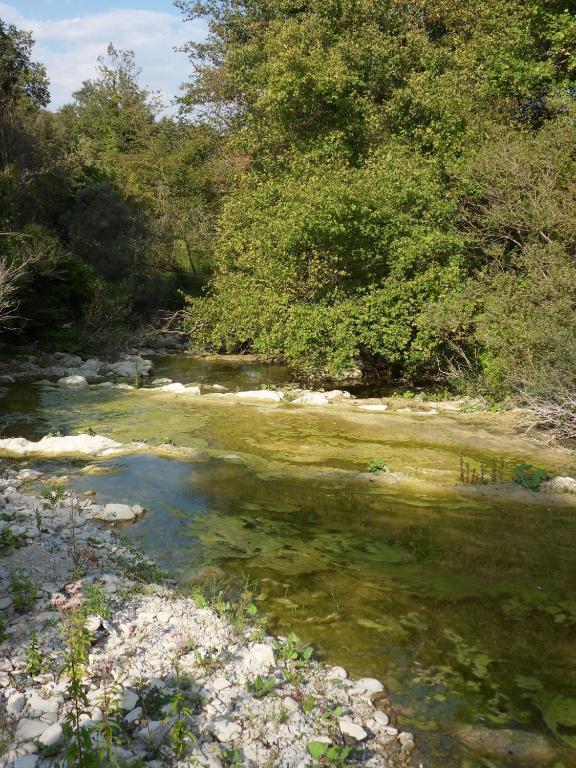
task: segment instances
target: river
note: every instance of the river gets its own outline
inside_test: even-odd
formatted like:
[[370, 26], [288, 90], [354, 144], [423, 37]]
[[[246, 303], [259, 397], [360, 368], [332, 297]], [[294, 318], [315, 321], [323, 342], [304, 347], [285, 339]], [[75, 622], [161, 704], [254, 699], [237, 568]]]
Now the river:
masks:
[[[387, 685], [401, 721], [416, 733], [426, 765], [436, 768], [500, 768], [511, 763], [490, 750], [488, 736], [480, 752], [461, 741], [462, 725], [543, 734], [557, 753], [550, 765], [576, 766], [576, 513], [574, 507], [550, 504], [511, 493], [477, 493], [458, 487], [461, 460], [510, 477], [513, 467], [526, 461], [544, 466], [554, 474], [570, 473], [571, 455], [536, 446], [514, 430], [512, 416], [474, 413], [429, 416], [392, 412], [362, 414], [344, 409], [248, 405], [197, 398], [186, 399], [94, 388], [72, 390], [41, 384], [20, 384], [0, 389], [0, 419], [7, 435], [36, 439], [49, 432], [71, 433], [88, 430], [119, 440], [171, 441], [201, 452], [193, 461], [138, 454], [101, 462], [103, 473], [83, 473], [87, 461], [43, 461], [44, 469], [69, 473], [78, 492], [96, 491], [96, 501], [123, 501], [145, 505], [149, 514], [124, 532], [184, 584], [193, 580], [201, 567], [211, 565], [228, 575], [259, 580], [260, 604], [275, 633], [294, 631], [315, 647], [320, 657], [345, 666], [351, 674], [378, 677]], [[183, 382], [204, 381], [242, 390], [283, 383], [289, 374], [280, 366], [218, 363], [171, 357], [155, 360], [155, 374]], [[375, 457], [402, 475], [387, 483], [366, 474], [366, 468]]]

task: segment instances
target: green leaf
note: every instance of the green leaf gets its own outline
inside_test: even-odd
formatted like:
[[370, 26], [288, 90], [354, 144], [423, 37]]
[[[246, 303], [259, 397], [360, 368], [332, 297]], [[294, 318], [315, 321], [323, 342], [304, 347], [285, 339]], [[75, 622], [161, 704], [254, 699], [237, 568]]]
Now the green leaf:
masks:
[[313, 741], [308, 744], [308, 751], [313, 759], [319, 759], [324, 756], [327, 752], [327, 745], [322, 742], [317, 741]]

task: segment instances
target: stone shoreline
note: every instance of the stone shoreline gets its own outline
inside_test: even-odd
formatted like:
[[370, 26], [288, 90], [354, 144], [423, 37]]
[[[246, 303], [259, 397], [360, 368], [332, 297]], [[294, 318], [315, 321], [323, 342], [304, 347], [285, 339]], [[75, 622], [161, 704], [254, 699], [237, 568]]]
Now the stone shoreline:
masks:
[[[161, 578], [153, 563], [125, 546], [111, 529], [95, 523], [94, 519], [114, 519], [116, 510], [97, 507], [87, 500], [51, 499], [24, 492], [26, 483], [39, 477], [35, 470], [6, 468], [0, 477], [0, 768], [51, 768], [65, 764], [66, 733], [63, 725], [71, 706], [62, 667], [64, 655], [60, 615], [54, 608], [69, 583], [80, 577], [82, 593], [99, 596], [100, 613], [85, 616], [91, 644], [84, 684], [87, 702], [80, 719], [97, 747], [102, 742], [102, 723], [114, 722], [114, 762], [120, 765], [224, 768], [228, 766], [292, 768], [328, 764], [323, 757], [312, 759], [309, 745], [323, 742], [341, 750], [352, 747], [344, 765], [410, 768], [416, 765], [413, 735], [397, 728], [381, 682], [371, 679], [350, 681], [342, 667], [328, 668], [314, 660], [296, 640], [268, 636], [252, 602], [215, 606], [208, 603], [198, 588], [192, 596], [183, 594], [174, 584]], [[175, 729], [184, 731], [184, 754], [177, 755]], [[186, 707], [178, 709], [173, 703], [186, 698]], [[137, 517], [142, 509], [126, 507]]]

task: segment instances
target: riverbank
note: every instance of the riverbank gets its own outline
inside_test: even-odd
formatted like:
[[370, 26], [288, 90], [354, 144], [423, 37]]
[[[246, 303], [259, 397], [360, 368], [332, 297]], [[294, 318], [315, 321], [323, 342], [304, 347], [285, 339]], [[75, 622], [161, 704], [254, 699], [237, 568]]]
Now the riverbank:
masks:
[[[220, 606], [219, 615], [198, 589], [190, 598], [162, 579], [154, 564], [126, 547], [111, 530], [92, 522], [89, 502], [24, 493], [24, 483], [39, 479], [35, 470], [6, 469], [0, 479], [1, 496], [0, 607], [2, 642], [0, 646], [0, 742], [3, 746], [0, 766], [10, 768], [46, 768], [59, 765], [72, 737], [66, 731], [73, 703], [63, 666], [66, 649], [62, 639], [63, 605], [72, 593], [83, 597], [90, 648], [83, 679], [82, 727], [97, 748], [110, 749], [119, 765], [176, 766], [304, 766], [322, 763], [320, 741], [347, 758], [349, 765], [382, 766], [413, 766], [413, 735], [397, 729], [382, 684], [370, 678], [351, 682], [342, 668], [326, 668], [309, 657], [309, 652], [293, 638], [279, 639], [267, 635], [254, 603], [247, 596], [237, 605]], [[113, 724], [113, 740], [106, 744], [107, 725]]]

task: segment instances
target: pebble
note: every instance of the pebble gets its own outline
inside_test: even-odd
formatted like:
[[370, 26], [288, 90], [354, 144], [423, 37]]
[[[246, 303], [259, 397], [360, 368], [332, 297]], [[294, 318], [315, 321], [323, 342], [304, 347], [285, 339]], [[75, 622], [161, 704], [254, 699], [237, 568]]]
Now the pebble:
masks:
[[56, 747], [63, 739], [63, 729], [60, 723], [55, 723], [44, 730], [39, 739], [39, 743], [46, 748]]
[[213, 733], [220, 742], [230, 742], [240, 735], [241, 731], [241, 728], [239, 724], [231, 721], [224, 717], [216, 717], [213, 722]]
[[118, 703], [120, 709], [127, 712], [132, 710], [136, 707], [139, 698], [138, 694], [129, 688], [125, 688]]
[[367, 738], [368, 734], [366, 730], [361, 726], [355, 723], [350, 718], [339, 718], [338, 721], [341, 733], [345, 736], [349, 736], [356, 741], [362, 741]]
[[379, 681], [373, 678], [360, 678], [348, 692], [353, 696], [358, 696], [369, 697], [384, 690], [383, 684]]
[[47, 728], [47, 724], [38, 720], [34, 720], [26, 718], [22, 718], [18, 723], [15, 734], [15, 739], [17, 743], [37, 739], [43, 732]]

